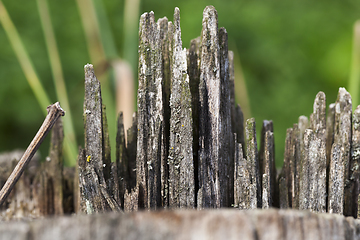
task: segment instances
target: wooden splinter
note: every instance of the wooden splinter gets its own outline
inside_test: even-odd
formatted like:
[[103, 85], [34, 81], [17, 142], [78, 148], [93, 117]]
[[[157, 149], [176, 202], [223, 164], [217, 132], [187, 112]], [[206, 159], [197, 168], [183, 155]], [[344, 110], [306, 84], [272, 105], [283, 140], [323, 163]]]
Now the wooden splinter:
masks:
[[6, 199], [24, 171], [26, 166], [30, 161], [49, 132], [59, 117], [65, 115], [65, 111], [61, 108], [59, 102], [55, 102], [57, 103], [51, 105], [46, 108], [48, 113], [42, 125], [35, 136], [16, 166], [11, 174], [2, 188], [0, 192], [0, 207]]

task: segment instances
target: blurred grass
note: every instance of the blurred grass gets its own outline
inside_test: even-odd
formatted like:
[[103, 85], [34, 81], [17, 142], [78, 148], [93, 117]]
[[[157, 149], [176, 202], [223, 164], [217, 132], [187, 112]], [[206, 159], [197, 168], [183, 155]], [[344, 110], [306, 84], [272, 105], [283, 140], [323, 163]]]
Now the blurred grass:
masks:
[[351, 94], [353, 103], [353, 109], [355, 110], [358, 105], [359, 105], [360, 75], [360, 20], [357, 20], [354, 25], [353, 37], [353, 41], [352, 58], [350, 75], [349, 84], [349, 93]]
[[19, 35], [17, 30], [12, 21], [5, 7], [0, 0], [0, 20], [3, 27], [11, 45], [16, 55], [16, 57], [21, 66], [22, 70], [25, 75], [28, 82], [33, 91], [36, 98], [46, 116], [47, 112], [46, 109], [51, 103], [39, 79], [31, 61]]
[[[89, 62], [94, 64], [97, 76], [109, 79], [108, 93], [102, 92], [114, 104], [115, 84], [110, 62], [118, 56], [130, 63], [137, 80], [137, 38], [139, 14], [148, 11], [154, 11], [156, 18], [167, 16], [171, 21], [175, 5], [180, 8], [183, 46], [188, 47], [191, 39], [198, 37], [201, 30], [202, 12], [206, 5], [214, 5], [218, 11], [219, 25], [226, 28], [233, 46], [233, 50], [237, 49], [236, 59], [241, 59], [242, 73], [247, 92], [252, 117], [256, 119], [259, 133], [262, 119], [273, 119], [274, 125], [277, 166], [282, 164], [286, 129], [292, 126], [300, 115], [309, 115], [312, 111], [313, 101], [317, 92], [321, 90], [327, 94], [327, 105], [335, 101], [339, 87], [349, 86], [353, 32], [353, 24], [360, 16], [360, 4], [355, 0], [333, 1], [324, 1], [296, 0], [291, 2], [283, 0], [268, 1], [222, 0], [205, 0], [195, 1], [185, 0], [174, 3], [170, 1], [160, 0], [142, 0], [138, 10], [128, 10], [133, 3], [136, 7], [136, 1], [114, 0], [78, 0], [76, 1], [49, 1], [49, 10], [58, 46], [60, 59], [73, 117], [77, 143], [83, 144], [82, 106], [83, 96], [83, 65]], [[31, 136], [38, 128], [40, 106], [36, 104], [25, 77], [7, 40], [2, 27], [0, 31], [0, 103], [2, 115], [0, 119], [0, 151], [27, 146], [29, 139], [21, 136]], [[3, 0], [22, 38], [23, 43], [42, 82], [44, 91], [49, 95], [52, 102], [56, 101], [54, 87], [51, 80], [51, 68], [43, 45], [41, 23], [37, 13], [36, 0], [23, 1], [20, 5], [17, 1]], [[349, 87], [349, 91], [356, 90], [360, 87]], [[95, 15], [98, 20], [85, 18]], [[240, 69], [239, 62], [235, 68]], [[107, 105], [107, 113], [111, 109]], [[89, 4], [96, 6], [89, 8]], [[244, 96], [237, 96], [238, 100]]]
[[47, 0], [37, 0], [38, 10], [40, 15], [40, 19], [43, 30], [44, 35], [50, 62], [57, 97], [63, 109], [66, 109], [66, 116], [63, 117], [64, 135], [65, 162], [66, 165], [73, 165], [76, 163], [77, 155], [77, 142], [75, 136], [75, 132], [73, 124], [73, 119], [67, 93], [66, 86], [63, 74], [62, 67], [56, 41], [55, 35], [52, 26], [52, 22], [50, 16], [48, 7]]

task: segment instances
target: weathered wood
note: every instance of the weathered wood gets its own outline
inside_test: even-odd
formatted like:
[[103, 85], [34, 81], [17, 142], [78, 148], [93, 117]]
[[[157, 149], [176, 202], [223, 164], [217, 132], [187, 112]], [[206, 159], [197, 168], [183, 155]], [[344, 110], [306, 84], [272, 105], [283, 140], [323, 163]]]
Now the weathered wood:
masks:
[[229, 64], [228, 41], [228, 35], [226, 29], [222, 27], [219, 30], [219, 46], [220, 68], [220, 94], [219, 133], [219, 150], [220, 172], [220, 192], [223, 203], [222, 206], [229, 207], [233, 203], [234, 199], [233, 195], [234, 183], [234, 145], [231, 116], [231, 97], [229, 73]]
[[235, 163], [234, 168], [234, 207], [241, 209], [239, 210], [252, 209], [257, 208], [257, 202], [252, 200], [256, 193], [256, 186], [250, 182], [250, 177], [246, 160], [243, 156], [243, 152], [241, 143], [237, 143], [235, 136], [235, 152], [234, 159]]
[[62, 150], [64, 135], [62, 121], [60, 118], [54, 125], [51, 134], [50, 153], [45, 162], [42, 163], [39, 170], [40, 170], [35, 178], [35, 186], [39, 185], [38, 192], [38, 205], [40, 212], [41, 216], [54, 215], [61, 215], [64, 213], [63, 204], [63, 165]]
[[301, 168], [300, 180], [299, 199], [299, 209], [302, 210], [308, 209], [315, 212], [326, 212], [326, 159], [325, 142], [318, 138], [313, 130], [307, 128], [304, 135], [304, 157]]
[[[33, 183], [40, 167], [40, 161], [39, 154], [35, 154], [32, 160], [9, 195], [0, 209], [0, 216], [1, 220], [22, 219], [34, 218], [41, 216], [40, 211], [38, 207], [38, 200], [41, 196], [37, 194], [38, 190], [32, 188], [32, 183]], [[20, 159], [24, 152], [20, 150], [10, 152], [2, 153], [0, 156], [0, 181], [1, 185], [3, 185]]]
[[161, 143], [164, 136], [164, 127], [163, 123], [164, 119], [163, 100], [163, 94], [162, 89], [163, 83], [161, 41], [158, 23], [155, 23], [154, 12], [141, 14], [139, 29], [139, 76], [138, 99], [138, 125], [137, 152], [137, 182], [139, 189], [139, 204], [141, 208], [148, 208], [155, 209], [162, 205], [161, 194], [161, 175], [160, 177], [162, 157]]
[[274, 143], [273, 132], [269, 130], [265, 131], [264, 144], [264, 160], [263, 165], [264, 163], [262, 178], [262, 208], [264, 209], [269, 208], [274, 206], [274, 200], [276, 193], [275, 187], [276, 185], [276, 172], [274, 154]]
[[260, 138], [260, 147], [258, 156], [259, 158], [259, 168], [260, 178], [260, 182], [262, 182], [262, 175], [264, 172], [264, 166], [265, 150], [264, 152], [265, 146], [265, 136], [267, 131], [269, 131], [273, 132], [273, 125], [272, 121], [264, 120], [262, 126]]
[[307, 117], [302, 115], [302, 116], [299, 117], [298, 120], [299, 133], [300, 145], [301, 158], [300, 165], [303, 159], [304, 143], [304, 135], [305, 131], [309, 126], [309, 122]]
[[225, 169], [221, 169], [230, 156], [225, 146], [221, 147], [220, 139], [225, 133], [225, 122], [222, 117], [221, 89], [220, 70], [219, 41], [217, 19], [217, 13], [214, 7], [210, 6], [205, 8], [203, 15], [203, 21], [201, 51], [199, 94], [200, 105], [199, 110], [199, 177], [198, 208], [204, 208], [208, 207], [217, 208], [225, 205], [228, 199], [224, 189], [228, 189], [228, 182], [224, 177]]
[[174, 27], [173, 44], [171, 64], [171, 86], [170, 107], [171, 111], [170, 124], [170, 136], [168, 161], [169, 169], [169, 207], [174, 208], [178, 207], [183, 208], [194, 208], [195, 204], [195, 196], [193, 154], [192, 148], [193, 144], [192, 119], [191, 102], [191, 96], [189, 84], [189, 77], [187, 74], [187, 61], [186, 50], [182, 48], [180, 21], [180, 12], [178, 8], [175, 8], [174, 17]]
[[281, 173], [279, 177], [279, 194], [280, 208], [291, 208], [292, 203], [291, 199], [292, 193], [291, 170], [291, 157], [292, 151], [291, 138], [293, 129], [292, 128], [288, 128], [286, 134], [285, 142], [284, 163]]
[[332, 145], [334, 141], [334, 133], [335, 115], [335, 103], [333, 103], [329, 105], [327, 114], [326, 127], [326, 144], [327, 162], [327, 171], [329, 171], [329, 167], [330, 161], [331, 151]]
[[136, 111], [133, 115], [132, 122], [132, 126], [127, 131], [127, 137], [126, 154], [128, 161], [129, 181], [129, 186], [128, 184], [129, 189], [135, 188], [136, 184], [136, 164], [137, 144], [137, 135], [138, 131], [137, 124], [137, 115]]
[[168, 165], [167, 158], [169, 154], [169, 147], [170, 125], [170, 113], [171, 111], [169, 103], [170, 99], [171, 75], [171, 70], [172, 48], [174, 29], [172, 22], [169, 22], [167, 18], [163, 17], [158, 20], [157, 22], [159, 26], [161, 46], [162, 48], [162, 64], [163, 84], [162, 88], [163, 98], [164, 120], [163, 122], [164, 130], [164, 136], [161, 145], [163, 146], [161, 150], [161, 170], [160, 168], [161, 176], [161, 205], [166, 208], [169, 204], [169, 185], [168, 181], [169, 177], [169, 169]]
[[230, 210], [208, 211], [174, 211], [152, 212], [139, 212], [122, 215], [112, 213], [86, 216], [82, 215], [76, 216], [66, 216], [49, 219], [41, 219], [33, 221], [1, 223], [0, 228], [0, 235], [5, 239], [29, 240], [34, 239], [52, 239], [56, 240], [65, 239], [71, 240], [90, 239], [145, 239], [206, 239], [236, 239], [255, 240], [278, 239], [290, 240], [295, 239], [342, 239], [353, 240], [358, 239], [358, 232], [360, 228], [360, 221], [336, 215], [310, 213], [306, 211], [282, 210], [269, 209], [265, 210], [240, 211]]
[[[192, 120], [193, 124], [193, 152], [194, 172], [195, 180], [194, 178], [195, 192], [195, 199], [197, 199], [197, 195], [199, 188], [199, 180], [198, 176], [199, 164], [198, 154], [199, 150], [199, 94], [200, 72], [199, 66], [200, 64], [200, 50], [201, 40], [199, 36], [198, 38], [191, 40], [190, 45], [188, 52], [188, 60], [187, 58], [188, 67], [187, 71], [189, 76], [189, 83], [191, 95]], [[195, 206], [197, 205], [197, 201], [195, 201]]]
[[321, 212], [326, 212], [326, 191], [327, 193], [326, 184], [326, 100], [324, 92], [319, 92], [316, 96], [313, 108], [313, 112], [310, 117], [310, 129], [305, 130], [304, 139], [304, 158], [301, 165], [299, 197], [299, 209], [310, 209], [310, 211]]
[[292, 208], [297, 209], [299, 209], [299, 195], [300, 181], [301, 163], [301, 159], [300, 138], [300, 130], [298, 124], [294, 124], [293, 127], [291, 139], [292, 153], [290, 168], [291, 174], [291, 183], [292, 189], [291, 204]]
[[[109, 133], [107, 120], [106, 113], [106, 107], [103, 103], [102, 106], [102, 132], [103, 136], [102, 137], [103, 141], [102, 145], [103, 151], [102, 150], [103, 158], [103, 171], [104, 179], [105, 181], [109, 192], [113, 195], [111, 187], [114, 185], [114, 182], [111, 182], [111, 155], [111, 151]], [[118, 196], [115, 197], [118, 198]], [[115, 167], [116, 169], [116, 164]]]
[[103, 167], [103, 124], [101, 89], [100, 83], [95, 75], [93, 67], [90, 63], [84, 66], [85, 76], [85, 85], [84, 116], [85, 140], [85, 148], [82, 156], [79, 160], [79, 168], [80, 172], [79, 175], [81, 198], [81, 209], [89, 214], [95, 212], [101, 212], [108, 209], [106, 202], [101, 193], [99, 183], [100, 185], [99, 178], [104, 182]]
[[261, 194], [261, 185], [259, 175], [259, 168], [258, 153], [256, 135], [256, 127], [255, 120], [256, 119], [252, 118], [246, 121], [246, 126], [245, 133], [246, 131], [247, 159], [247, 168], [249, 172], [250, 182], [253, 186], [250, 190], [251, 191], [255, 191], [250, 193], [252, 199], [250, 200], [254, 203], [256, 203], [256, 207], [261, 208], [262, 201]]
[[103, 114], [103, 109], [100, 83], [95, 75], [93, 67], [90, 63], [84, 66], [85, 74], [85, 89], [84, 112], [85, 142], [85, 148], [83, 154], [79, 159], [79, 177], [82, 207], [80, 208], [88, 214], [110, 210], [119, 211], [120, 209], [118, 204], [108, 192], [107, 179], [110, 179], [110, 167], [109, 150], [106, 119]]
[[313, 107], [313, 112], [310, 116], [310, 127], [314, 132], [317, 138], [322, 139], [325, 143], [326, 135], [326, 97], [324, 93], [320, 91], [316, 96], [315, 99]]
[[56, 122], [60, 116], [64, 116], [65, 112], [60, 106], [59, 102], [55, 102], [57, 103], [51, 105], [46, 108], [48, 113], [44, 121], [33, 139], [26, 150], [21, 158], [2, 187], [0, 191], [0, 206], [3, 204], [13, 188], [21, 176], [25, 169], [40, 146], [44, 139], [50, 131], [52, 127]]
[[119, 188], [119, 199], [122, 207], [123, 205], [124, 207], [124, 200], [125, 190], [128, 189], [130, 179], [129, 172], [129, 166], [128, 159], [126, 153], [125, 137], [125, 133], [123, 119], [123, 114], [124, 113], [120, 112], [118, 118], [117, 125], [116, 146], [116, 158], [117, 174], [118, 178], [117, 180]]
[[[128, 183], [125, 187], [125, 192], [123, 198], [124, 198], [123, 207], [125, 212], [133, 211], [137, 211], [139, 206], [138, 202], [139, 194], [139, 189], [136, 182], [136, 164], [137, 142], [137, 131], [138, 133], [137, 124], [137, 114], [134, 112], [133, 117], [132, 127], [127, 130], [127, 139], [126, 154], [127, 160], [128, 174], [129, 178]], [[119, 182], [123, 179], [119, 178]]]
[[351, 150], [350, 169], [349, 188], [352, 195], [351, 200], [352, 206], [350, 215], [356, 218], [357, 217], [359, 218], [358, 214], [359, 210], [359, 205], [358, 200], [360, 192], [360, 104], [355, 110], [352, 116], [352, 141]]
[[328, 203], [328, 210], [330, 213], [334, 213], [350, 215], [352, 211], [349, 211], [351, 203], [346, 200], [351, 199], [351, 194], [346, 187], [346, 182], [349, 178], [350, 143], [351, 141], [351, 115], [352, 109], [351, 96], [344, 88], [340, 88], [339, 91], [337, 100], [335, 104], [335, 114], [334, 137], [334, 143], [332, 147], [330, 165]]

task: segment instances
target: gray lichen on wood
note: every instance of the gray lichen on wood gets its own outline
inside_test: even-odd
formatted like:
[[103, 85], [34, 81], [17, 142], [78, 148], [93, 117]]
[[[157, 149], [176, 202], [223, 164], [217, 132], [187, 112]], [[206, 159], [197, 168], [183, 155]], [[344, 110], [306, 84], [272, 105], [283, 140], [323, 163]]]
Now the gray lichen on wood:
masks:
[[256, 208], [256, 203], [252, 202], [251, 199], [253, 196], [249, 195], [252, 194], [256, 195], [255, 190], [254, 191], [255, 186], [250, 182], [250, 177], [246, 160], [243, 155], [242, 145], [236, 141], [236, 136], [235, 138], [235, 147], [234, 164], [235, 162], [234, 171], [234, 207], [238, 208], [241, 210]]
[[84, 66], [85, 74], [85, 89], [84, 112], [85, 142], [85, 148], [79, 158], [79, 180], [82, 206], [82, 210], [89, 214], [93, 213], [106, 211], [110, 209], [116, 211], [120, 210], [119, 204], [114, 200], [113, 195], [108, 193], [109, 189], [108, 188], [110, 177], [110, 173], [111, 169], [109, 155], [109, 147], [107, 137], [107, 129], [106, 118], [104, 118], [100, 83], [95, 75], [93, 67], [90, 63]]
[[165, 17], [158, 19], [157, 23], [159, 27], [162, 52], [162, 68], [163, 84], [162, 88], [163, 100], [164, 120], [163, 123], [164, 133], [163, 138], [161, 144], [162, 145], [161, 152], [161, 166], [160, 170], [161, 180], [161, 205], [165, 207], [169, 205], [169, 197], [168, 186], [169, 172], [167, 160], [169, 145], [170, 119], [170, 107], [169, 103], [170, 99], [171, 75], [172, 44], [173, 40], [174, 28], [172, 23]]
[[86, 206], [82, 208], [86, 213], [101, 212], [107, 210], [107, 205], [105, 200], [102, 196], [100, 188], [100, 181], [105, 182], [103, 172], [103, 123], [101, 90], [100, 83], [95, 75], [93, 67], [90, 63], [84, 66], [85, 74], [85, 93], [84, 110], [85, 148], [81, 160], [79, 160], [80, 175], [80, 189], [82, 201]]
[[360, 104], [355, 110], [352, 116], [352, 144], [351, 149], [350, 170], [349, 187], [352, 194], [351, 200], [352, 206], [350, 215], [355, 218], [359, 218], [358, 213], [360, 209], [359, 206], [358, 200], [360, 192]]
[[170, 135], [168, 163], [169, 167], [169, 207], [172, 208], [178, 207], [183, 208], [194, 208], [195, 204], [195, 196], [193, 154], [192, 148], [193, 144], [192, 119], [191, 102], [191, 96], [189, 84], [189, 77], [187, 73], [187, 62], [186, 49], [182, 49], [180, 22], [180, 12], [178, 8], [175, 8], [174, 19], [174, 25], [173, 44], [171, 64], [171, 86], [170, 107], [171, 111], [170, 120]]
[[285, 142], [284, 163], [283, 167], [279, 176], [279, 203], [280, 208], [290, 208], [292, 204], [291, 198], [292, 194], [291, 195], [292, 190], [291, 173], [291, 159], [292, 149], [291, 140], [293, 128], [288, 128], [286, 134]]
[[313, 112], [310, 117], [310, 129], [305, 130], [304, 140], [303, 160], [301, 164], [299, 198], [299, 209], [309, 209], [315, 212], [326, 212], [326, 191], [327, 193], [326, 184], [326, 98], [324, 92], [319, 92], [316, 96], [314, 103]]
[[302, 210], [308, 209], [315, 212], [326, 212], [326, 159], [325, 142], [318, 138], [313, 130], [307, 128], [304, 135], [304, 158], [301, 167], [300, 183], [299, 196], [299, 209]]
[[162, 151], [160, 143], [164, 137], [164, 127], [163, 122], [164, 118], [162, 85], [163, 87], [162, 60], [162, 51], [159, 26], [155, 21], [153, 12], [141, 14], [139, 29], [139, 72], [138, 103], [138, 125], [137, 154], [137, 182], [139, 189], [139, 207], [155, 209], [161, 205], [161, 177], [160, 175]]
[[252, 186], [250, 189], [251, 201], [251, 208], [261, 208], [262, 201], [261, 194], [261, 185], [259, 175], [259, 170], [258, 153], [256, 135], [256, 130], [255, 119], [251, 118], [246, 121], [246, 126], [245, 133], [246, 131], [247, 158], [246, 163], [247, 161], [247, 168], [249, 172], [250, 182]]
[[219, 146], [219, 123], [220, 101], [221, 88], [220, 83], [219, 43], [218, 36], [217, 13], [214, 7], [206, 7], [203, 13], [203, 25], [201, 37], [201, 54], [199, 93], [199, 99], [200, 103], [199, 110], [199, 179], [198, 208], [204, 208], [208, 207], [217, 208], [222, 206], [222, 200], [220, 194], [220, 175], [219, 169], [220, 165]]
[[337, 100], [335, 104], [335, 114], [334, 137], [334, 143], [332, 147], [330, 163], [329, 182], [329, 186], [328, 211], [331, 213], [345, 214], [346, 200], [349, 194], [346, 189], [346, 183], [349, 176], [350, 145], [351, 139], [351, 117], [352, 107], [351, 96], [344, 88], [340, 88], [339, 91]]
[[220, 172], [220, 193], [223, 200], [222, 206], [229, 207], [233, 202], [233, 185], [234, 180], [233, 176], [234, 168], [234, 146], [231, 115], [232, 108], [231, 105], [231, 95], [230, 86], [229, 65], [228, 40], [228, 35], [226, 29], [222, 27], [219, 30], [219, 46], [220, 68], [220, 93], [219, 134], [219, 150]]
[[269, 130], [265, 131], [264, 142], [264, 160], [263, 165], [264, 163], [262, 178], [262, 207], [263, 209], [273, 207], [274, 205], [274, 200], [276, 193], [275, 187], [276, 185], [276, 174], [274, 154], [274, 141], [273, 132]]
[[39, 194], [38, 205], [41, 215], [45, 216], [50, 215], [60, 215], [64, 214], [63, 203], [63, 156], [62, 151], [64, 135], [63, 130], [62, 120], [63, 119], [59, 118], [52, 128], [51, 135], [50, 153], [45, 162], [41, 164], [40, 170], [35, 178], [35, 185], [38, 185], [40, 188], [38, 194]]

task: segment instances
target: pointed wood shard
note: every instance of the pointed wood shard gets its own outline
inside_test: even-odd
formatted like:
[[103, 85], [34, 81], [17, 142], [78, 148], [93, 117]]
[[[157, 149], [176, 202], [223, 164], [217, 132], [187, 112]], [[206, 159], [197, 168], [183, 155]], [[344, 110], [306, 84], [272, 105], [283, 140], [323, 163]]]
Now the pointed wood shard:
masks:
[[140, 207], [155, 209], [162, 205], [161, 194], [161, 178], [160, 173], [162, 158], [162, 142], [164, 138], [164, 125], [163, 95], [162, 88], [163, 84], [162, 61], [162, 50], [159, 27], [154, 18], [154, 12], [141, 14], [139, 29], [139, 72], [138, 105], [138, 128], [137, 151], [137, 182], [139, 189], [139, 203]]
[[261, 186], [259, 174], [259, 166], [258, 155], [256, 135], [256, 130], [255, 119], [251, 118], [246, 121], [246, 127], [247, 159], [247, 168], [249, 172], [250, 182], [252, 186], [250, 189], [251, 201], [251, 208], [261, 208], [262, 201], [261, 194]]
[[219, 153], [219, 128], [220, 96], [221, 92], [220, 79], [219, 48], [217, 17], [217, 13], [214, 7], [206, 7], [203, 13], [203, 27], [202, 31], [201, 56], [200, 74], [199, 95], [200, 106], [199, 107], [199, 168], [198, 172], [199, 176], [198, 208], [219, 208], [222, 204], [220, 193], [220, 174], [219, 170], [221, 163]]
[[335, 114], [334, 137], [334, 143], [332, 147], [330, 163], [329, 184], [328, 211], [331, 213], [345, 214], [350, 215], [352, 212], [347, 209], [351, 209], [351, 203], [347, 202], [347, 200], [351, 199], [346, 183], [349, 177], [350, 144], [351, 140], [351, 117], [352, 107], [351, 96], [344, 88], [340, 88], [339, 91], [337, 100], [335, 104]]
[[254, 188], [255, 187], [250, 181], [250, 175], [247, 167], [247, 163], [245, 158], [243, 157], [243, 153], [242, 146], [239, 142], [238, 144], [235, 137], [235, 153], [234, 158], [235, 162], [234, 173], [234, 206], [242, 210], [256, 208], [256, 203], [252, 201], [251, 193], [253, 194], [255, 193]]
[[171, 86], [170, 107], [171, 111], [170, 124], [170, 137], [168, 163], [169, 167], [169, 206], [172, 208], [180, 207], [181, 208], [194, 208], [195, 204], [195, 196], [193, 154], [192, 148], [193, 142], [191, 100], [191, 96], [189, 84], [189, 78], [187, 74], [187, 63], [186, 50], [182, 49], [181, 33], [180, 26], [180, 12], [178, 8], [175, 8], [174, 19], [174, 33], [171, 66]]

